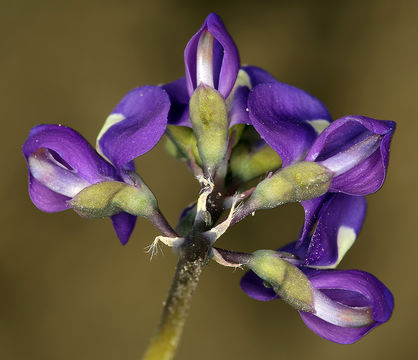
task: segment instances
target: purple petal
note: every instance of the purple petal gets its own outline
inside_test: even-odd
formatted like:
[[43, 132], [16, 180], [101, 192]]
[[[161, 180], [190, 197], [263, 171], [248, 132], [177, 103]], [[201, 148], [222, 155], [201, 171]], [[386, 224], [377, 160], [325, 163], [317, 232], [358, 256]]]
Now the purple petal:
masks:
[[81, 177], [77, 172], [72, 169], [71, 170], [61, 164], [48, 149], [41, 148], [27, 158], [29, 172], [32, 176], [32, 177], [51, 190], [59, 194], [72, 198], [82, 190], [91, 185], [88, 181]]
[[305, 256], [305, 261], [304, 265], [323, 267], [336, 267], [346, 252], [352, 245], [361, 229], [365, 217], [367, 204], [364, 197], [346, 195], [344, 194], [331, 194], [324, 203], [320, 210], [316, 228], [311, 238], [307, 252]]
[[169, 96], [171, 104], [170, 110], [168, 116], [168, 123], [172, 125], [185, 126], [191, 127], [191, 124], [189, 116], [189, 99], [190, 99], [187, 88], [186, 80], [185, 76], [172, 82], [164, 85], [162, 87], [167, 93]]
[[218, 15], [210, 13], [200, 29], [189, 41], [185, 49], [184, 56], [186, 71], [187, 87], [190, 96], [198, 84], [196, 84], [196, 75], [197, 49], [200, 37], [204, 31], [209, 31], [214, 38], [214, 55], [213, 64], [214, 84], [216, 89], [226, 98], [232, 89], [238, 73], [239, 67], [239, 55], [236, 46]]
[[137, 217], [124, 212], [120, 213], [112, 216], [111, 218], [113, 226], [118, 237], [122, 245], [126, 245], [134, 229]]
[[284, 167], [303, 158], [317, 137], [317, 133], [309, 122], [313, 120], [320, 120], [331, 121], [331, 118], [326, 108], [321, 102], [304, 91], [289, 85], [283, 83], [275, 82], [276, 83], [262, 84], [257, 85], [249, 95], [248, 104], [251, 122], [261, 136], [279, 155], [282, 159]]
[[303, 201], [301, 203], [304, 209], [305, 214], [305, 218], [303, 227], [298, 239], [297, 246], [298, 247], [308, 239], [308, 236], [312, 230], [317, 220], [319, 213], [321, 207], [328, 195], [327, 194], [323, 195], [323, 196], [309, 200]]
[[380, 135], [381, 139], [380, 146], [367, 158], [346, 172], [334, 178], [331, 184], [330, 191], [339, 192], [355, 195], [366, 195], [377, 191], [382, 185], [385, 179], [389, 156], [389, 152], [390, 142], [395, 129], [395, 122], [389, 121], [377, 120], [362, 116], [346, 116], [335, 121], [327, 128], [323, 131], [313, 145], [306, 157], [306, 160], [320, 162], [341, 154], [343, 151], [350, 155], [350, 151], [357, 144], [374, 135]]
[[77, 173], [80, 176], [92, 184], [106, 179], [106, 178], [115, 176], [115, 169], [97, 153], [79, 133], [72, 129], [61, 125], [40, 125], [33, 128], [23, 146], [23, 152], [26, 159], [31, 155], [41, 148], [45, 148], [51, 151], [58, 162]]
[[32, 201], [36, 207], [42, 211], [47, 212], [57, 212], [65, 210], [69, 208], [67, 201], [71, 199], [63, 195], [57, 193], [51, 190], [34, 178], [29, 172], [28, 176], [29, 180], [29, 194]]
[[245, 86], [239, 86], [235, 91], [233, 95], [232, 104], [229, 112], [230, 120], [230, 127], [241, 123], [250, 124], [250, 120], [247, 105], [248, 96], [250, 89]]
[[280, 297], [275, 293], [273, 289], [265, 286], [263, 280], [259, 277], [252, 271], [248, 271], [241, 279], [240, 285], [242, 289], [246, 294], [254, 299], [261, 301], [271, 301]]
[[170, 107], [170, 101], [166, 92], [159, 87], [151, 86], [144, 86], [133, 90], [127, 94], [117, 106], [110, 117], [108, 119], [118, 119], [114, 122], [111, 120], [110, 124], [114, 124], [109, 127], [105, 124], [104, 130], [98, 140], [99, 147], [102, 152], [118, 169], [122, 169], [124, 166], [135, 158], [151, 150], [157, 143], [164, 133], [167, 123], [167, 118]]
[[259, 84], [264, 83], [274, 83], [278, 81], [270, 74], [266, 71], [258, 67], [254, 66], [245, 66], [241, 68], [247, 73], [250, 78], [252, 87], [254, 87]]
[[314, 288], [321, 290], [326, 295], [333, 300], [349, 306], [369, 306], [372, 310], [373, 323], [362, 327], [350, 328], [337, 326], [320, 319], [312, 314], [304, 312], [300, 312], [302, 319], [310, 329], [320, 336], [326, 339], [337, 343], [348, 344], [353, 343], [357, 341], [371, 330], [389, 319], [392, 313], [394, 304], [392, 295], [388, 289], [374, 276], [365, 272], [354, 270], [341, 271], [331, 270], [326, 271], [317, 271], [307, 274]]

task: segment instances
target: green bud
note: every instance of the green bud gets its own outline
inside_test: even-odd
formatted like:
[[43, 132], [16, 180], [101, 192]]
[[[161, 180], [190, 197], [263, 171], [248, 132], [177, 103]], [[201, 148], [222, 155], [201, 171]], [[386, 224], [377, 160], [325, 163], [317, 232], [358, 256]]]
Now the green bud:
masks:
[[89, 186], [84, 189], [69, 201], [70, 206], [81, 216], [91, 218], [99, 218], [111, 216], [119, 213], [123, 211], [133, 215], [148, 217], [152, 215], [157, 208], [157, 202], [151, 191], [143, 184], [139, 187], [133, 186], [122, 182], [114, 181], [106, 181]]
[[250, 262], [246, 265], [268, 284], [272, 287], [275, 292], [285, 301], [298, 310], [312, 312], [313, 310], [313, 300], [311, 284], [302, 271], [295, 266], [280, 258], [276, 252], [271, 250], [258, 250], [253, 253]]
[[328, 169], [314, 162], [301, 162], [292, 165], [281, 170], [259, 183], [254, 191], [247, 204], [254, 210], [260, 209], [273, 208], [279, 205], [290, 202], [302, 201], [318, 197], [324, 194], [328, 191], [333, 175]]
[[190, 152], [195, 159], [197, 164], [201, 165], [201, 161], [199, 153], [197, 147], [197, 141], [192, 129], [188, 127], [168, 125], [166, 131], [167, 138], [166, 147], [167, 152], [172, 156], [179, 159], [190, 159]]
[[224, 98], [214, 89], [204, 85], [200, 85], [195, 91], [192, 96], [189, 103], [190, 109], [190, 117], [194, 133], [197, 139], [197, 145], [204, 169], [212, 174], [222, 161], [227, 150], [228, 130], [229, 123], [228, 122], [227, 112]]
[[239, 144], [233, 151], [231, 156], [230, 165], [233, 176], [238, 177], [241, 181], [246, 182], [266, 173], [278, 169], [281, 165], [281, 160], [278, 154], [270, 147], [266, 145], [256, 151], [251, 151], [249, 146], [246, 144]]

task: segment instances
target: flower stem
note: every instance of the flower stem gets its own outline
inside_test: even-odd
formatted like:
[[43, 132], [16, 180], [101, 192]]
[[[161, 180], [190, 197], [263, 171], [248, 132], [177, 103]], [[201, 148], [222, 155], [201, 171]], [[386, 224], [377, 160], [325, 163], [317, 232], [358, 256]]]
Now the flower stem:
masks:
[[210, 246], [209, 242], [197, 233], [191, 233], [185, 240], [179, 251], [179, 260], [176, 268], [176, 272], [166, 301], [164, 305], [163, 311], [159, 325], [142, 359], [145, 360], [168, 360], [173, 359], [181, 337], [182, 332], [189, 310], [193, 293], [197, 286], [203, 266], [207, 263]]

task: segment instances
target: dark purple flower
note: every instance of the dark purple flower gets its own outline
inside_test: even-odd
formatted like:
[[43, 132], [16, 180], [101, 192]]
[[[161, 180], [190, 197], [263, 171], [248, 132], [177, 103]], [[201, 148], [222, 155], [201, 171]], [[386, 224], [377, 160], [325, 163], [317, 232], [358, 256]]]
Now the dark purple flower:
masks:
[[[391, 121], [383, 121], [361, 116], [347, 116], [332, 122], [326, 109], [320, 102], [302, 91], [297, 89], [293, 89], [287, 85], [274, 82], [264, 73], [252, 70], [266, 83], [261, 83], [250, 92], [248, 101], [251, 123], [265, 140], [280, 156], [285, 167], [302, 160], [315, 162], [325, 167], [331, 171], [333, 178], [328, 191], [333, 193], [340, 192], [357, 196], [371, 194], [380, 188], [385, 178], [388, 162], [390, 142], [395, 129], [395, 123]], [[305, 211], [305, 223], [301, 235], [301, 239], [305, 239], [317, 220], [319, 211], [327, 194], [322, 196], [301, 202]]]
[[[218, 90], [226, 100], [229, 112], [229, 125], [233, 126], [240, 123], [251, 124], [252, 120], [249, 116], [249, 106], [247, 102], [250, 91], [259, 84], [266, 84], [275, 83], [280, 90], [279, 96], [283, 96], [284, 107], [277, 110], [280, 119], [290, 122], [294, 121], [305, 122], [312, 121], [311, 125], [306, 124], [301, 126], [307, 128], [305, 136], [311, 146], [315, 137], [315, 129], [320, 122], [328, 124], [331, 119], [327, 110], [323, 104], [302, 90], [276, 81], [272, 75], [255, 66], [245, 66], [240, 68], [240, 63], [238, 51], [231, 37], [224, 26], [221, 19], [215, 14], [209, 14], [199, 31], [192, 37], [186, 47], [184, 55], [185, 60], [186, 76], [163, 86], [170, 96], [171, 106], [169, 114], [169, 124], [191, 127], [188, 104], [191, 95], [201, 82]], [[271, 138], [271, 131], [267, 131], [256, 121], [255, 128], [266, 141]], [[304, 156], [310, 146], [303, 144], [296, 147], [303, 149], [303, 155], [297, 154], [297, 157]], [[283, 125], [279, 125], [274, 131], [283, 131]], [[287, 129], [292, 129], [292, 125], [286, 125]], [[301, 127], [297, 123], [295, 127]], [[276, 147], [269, 143], [277, 151]]]
[[328, 168], [335, 174], [330, 187], [330, 192], [341, 192], [354, 195], [366, 195], [376, 192], [382, 185], [384, 181], [388, 164], [390, 144], [395, 128], [395, 123], [391, 121], [377, 120], [363, 116], [355, 116], [349, 115], [335, 121], [320, 134], [306, 156], [306, 161], [314, 161]]
[[[277, 255], [300, 269], [304, 272], [311, 284], [313, 300], [313, 312], [300, 311], [301, 317], [314, 332], [327, 339], [339, 343], [351, 343], [358, 340], [372, 329], [389, 319], [393, 309], [393, 299], [389, 290], [377, 279], [372, 275], [365, 272], [354, 270], [343, 271], [329, 270], [337, 266], [347, 251], [353, 244], [362, 226], [366, 210], [366, 202], [364, 197], [333, 193], [325, 195], [316, 211], [316, 226], [311, 236], [300, 237], [298, 241], [282, 247]], [[251, 270], [241, 279], [241, 288], [252, 298], [262, 301], [268, 301], [280, 298], [275, 290]]]
[[[124, 181], [131, 184], [132, 180], [126, 171], [135, 169], [132, 160], [150, 150], [158, 141], [164, 132], [167, 121], [167, 115], [169, 107], [169, 100], [167, 94], [159, 87], [146, 86], [132, 91], [125, 97], [108, 118], [104, 127], [98, 137], [98, 150], [103, 156], [99, 155], [85, 139], [73, 129], [60, 125], [40, 125], [33, 128], [23, 146], [23, 152], [28, 164], [29, 178], [29, 193], [33, 202], [40, 210], [48, 212], [56, 212], [70, 208], [69, 201], [85, 188], [96, 183], [107, 181]], [[114, 228], [122, 244], [126, 244], [133, 230], [136, 220], [136, 216], [122, 212], [111, 217]]]
[[[344, 344], [349, 344], [357, 341], [375, 327], [389, 320], [394, 306], [392, 293], [377, 278], [366, 272], [355, 270], [314, 270], [303, 267], [299, 267], [305, 274], [311, 286], [311, 311], [298, 310], [302, 319], [309, 328], [321, 337], [334, 342]], [[280, 298], [274, 290], [251, 270], [241, 279], [241, 288], [252, 298], [262, 301], [270, 301]], [[295, 282], [294, 286], [298, 286]]]
[[386, 286], [370, 273], [356, 270], [318, 270], [307, 274], [313, 288], [317, 290], [314, 294], [314, 304], [317, 314], [300, 311], [301, 318], [309, 328], [321, 337], [334, 342], [344, 344], [350, 344], [356, 342], [374, 328], [390, 319], [394, 305], [393, 296]]

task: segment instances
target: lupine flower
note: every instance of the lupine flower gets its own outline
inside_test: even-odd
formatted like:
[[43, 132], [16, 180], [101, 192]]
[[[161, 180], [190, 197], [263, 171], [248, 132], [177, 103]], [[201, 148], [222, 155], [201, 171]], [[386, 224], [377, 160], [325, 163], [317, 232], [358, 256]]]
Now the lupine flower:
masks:
[[[288, 301], [299, 310], [302, 319], [308, 327], [318, 335], [333, 342], [344, 344], [349, 344], [357, 341], [375, 327], [389, 320], [393, 310], [393, 297], [389, 290], [374, 276], [366, 272], [355, 270], [315, 270], [301, 267], [308, 281], [311, 291], [310, 304], [311, 308], [307, 311]], [[257, 300], [266, 301], [274, 300], [279, 298], [277, 291], [254, 273], [250, 272], [241, 280], [241, 287], [249, 296]], [[297, 288], [301, 286], [298, 279], [286, 280], [292, 283], [287, 286], [290, 288]]]
[[[319, 335], [329, 340], [340, 343], [351, 343], [358, 340], [372, 329], [390, 318], [393, 308], [393, 298], [390, 292], [379, 280], [369, 273], [355, 270], [324, 270], [335, 268], [354, 242], [361, 228], [364, 218], [366, 207], [365, 198], [339, 194], [329, 194], [319, 213], [317, 225], [309, 241], [297, 242], [284, 246], [274, 255], [279, 257], [291, 266], [296, 266], [305, 273], [312, 290], [312, 298], [308, 298], [313, 308], [308, 311], [298, 308], [300, 315], [309, 328]], [[272, 280], [257, 268], [253, 267], [257, 274], [251, 270], [241, 279], [241, 287], [249, 296], [257, 300], [268, 301], [280, 298], [277, 289], [271, 284]], [[291, 282], [290, 288], [306, 287], [304, 283], [298, 285], [298, 280], [287, 279]]]
[[[186, 76], [163, 86], [169, 95], [172, 104], [169, 116], [169, 124], [191, 126], [188, 111], [189, 99], [200, 83], [212, 87], [220, 93], [227, 101], [231, 126], [241, 123], [251, 124], [248, 114], [247, 99], [249, 91], [258, 84], [267, 83], [276, 83], [283, 96], [284, 108], [278, 112], [284, 121], [314, 121], [320, 119], [330, 122], [331, 118], [325, 106], [304, 91], [289, 85], [278, 82], [269, 73], [255, 66], [248, 66], [240, 67], [239, 53], [235, 44], [218, 15], [211, 13], [206, 19], [199, 31], [191, 38], [186, 47], [184, 54]], [[262, 130], [258, 132], [264, 137], [268, 136]], [[311, 125], [310, 130], [314, 131]]]
[[[357, 196], [371, 194], [380, 188], [385, 178], [388, 161], [390, 142], [395, 129], [395, 123], [391, 121], [377, 120], [363, 116], [346, 116], [333, 122], [328, 126], [322, 119], [315, 124], [323, 127], [317, 137], [313, 133], [308, 121], [300, 122], [289, 116], [283, 120], [278, 113], [285, 108], [281, 100], [286, 96], [280, 92], [282, 87], [277, 84], [260, 84], [253, 89], [248, 98], [251, 122], [268, 143], [282, 158], [284, 169], [278, 171], [257, 186], [253, 194], [237, 216], [236, 222], [258, 209], [274, 207], [289, 201], [301, 201], [305, 211], [305, 226], [302, 237], [306, 237], [315, 222], [318, 212], [327, 192], [340, 192]], [[307, 162], [318, 164], [325, 172], [320, 171], [313, 164], [309, 166]], [[294, 193], [285, 193], [284, 184]], [[327, 170], [333, 180], [328, 183]], [[312, 102], [310, 109], [315, 109], [316, 102]], [[290, 109], [299, 109], [294, 103]], [[298, 191], [298, 185], [305, 190]], [[308, 183], [313, 192], [306, 187]], [[301, 178], [305, 181], [299, 184]], [[293, 134], [288, 136], [279, 134]]]
[[[334, 270], [355, 241], [364, 221], [366, 206], [365, 196], [379, 190], [385, 179], [390, 143], [395, 127], [394, 122], [377, 120], [362, 116], [346, 116], [333, 122], [328, 110], [320, 101], [303, 90], [279, 82], [264, 70], [253, 66], [241, 66], [237, 47], [217, 14], [209, 14], [202, 26], [187, 44], [184, 54], [185, 77], [159, 87], [147, 86], [134, 89], [123, 98], [106, 120], [97, 138], [95, 151], [77, 131], [61, 125], [41, 125], [32, 129], [23, 147], [23, 152], [28, 164], [30, 197], [36, 206], [45, 212], [57, 212], [71, 208], [84, 217], [111, 217], [116, 232], [122, 244], [126, 244], [133, 230], [138, 215], [149, 219], [162, 233], [149, 248], [152, 255], [160, 242], [179, 250], [180, 259], [170, 297], [184, 295], [195, 287], [203, 264], [210, 258], [225, 266], [247, 266], [250, 270], [241, 281], [242, 289], [251, 297], [264, 301], [280, 298], [298, 310], [307, 326], [320, 336], [338, 343], [351, 343], [390, 318], [393, 308], [393, 299], [389, 290], [373, 275], [358, 270]], [[186, 160], [202, 186], [197, 201], [184, 210], [175, 232], [160, 212], [154, 195], [136, 172], [133, 160], [151, 150], [165, 133], [169, 140], [167, 148], [173, 156]], [[247, 254], [214, 248], [214, 243], [228, 228], [256, 210], [272, 208], [290, 202], [301, 202], [305, 211], [305, 221], [298, 239], [276, 251], [260, 250]], [[178, 328], [165, 338], [172, 352], [182, 326], [177, 310], [187, 308], [189, 299], [183, 298], [167, 310], [162, 320]], [[253, 188], [249, 188], [249, 181], [268, 175]], [[226, 208], [232, 209], [225, 220], [216, 224]]]
[[[74, 130], [61, 125], [40, 125], [33, 128], [23, 146], [23, 152], [28, 163], [29, 181], [29, 193], [33, 202], [41, 211], [54, 212], [65, 210], [76, 205], [71, 203], [81, 192], [95, 184], [107, 182], [122, 182], [130, 186], [146, 188], [139, 178], [131, 175], [134, 168], [132, 160], [150, 150], [158, 141], [165, 129], [169, 107], [169, 100], [167, 94], [158, 87], [147, 86], [133, 90], [127, 95], [115, 109], [108, 119], [98, 138], [98, 149], [102, 156], [92, 148], [90, 144], [78, 133]], [[122, 244], [126, 244], [135, 226], [136, 216], [117, 209], [115, 204], [111, 202], [112, 212], [119, 212], [111, 215], [114, 228]], [[112, 187], [113, 195], [120, 190], [116, 184], [117, 188]]]
[[[191, 39], [187, 45], [184, 54], [186, 73], [185, 77], [163, 86], [170, 96], [171, 104], [167, 133], [170, 139], [175, 142], [185, 158], [189, 155], [185, 148], [189, 147], [197, 162], [201, 164], [202, 153], [196, 157], [196, 141], [193, 142], [193, 134], [185, 130], [180, 131], [172, 128], [173, 125], [192, 127], [190, 119], [190, 99], [194, 92], [201, 86], [214, 89], [224, 98], [227, 112], [227, 122], [229, 128], [239, 124], [253, 125], [261, 138], [257, 145], [257, 149], [264, 149], [269, 148], [264, 140], [280, 155], [281, 159], [274, 161], [274, 167], [258, 166], [258, 170], [274, 170], [283, 162], [284, 166], [298, 160], [305, 155], [320, 131], [329, 124], [331, 118], [327, 109], [321, 102], [304, 91], [289, 85], [278, 82], [272, 76], [262, 69], [252, 66], [240, 67], [239, 55], [236, 46], [217, 14], [210, 14], [205, 21], [200, 29]], [[252, 120], [251, 113], [251, 103], [249, 99], [257, 97], [257, 93], [249, 97], [251, 90], [266, 85], [267, 92], [271, 93], [273, 86], [276, 99], [265, 104], [267, 108], [274, 103], [276, 107], [273, 111], [274, 119], [271, 124]], [[243, 172], [239, 170], [235, 174], [242, 180], [250, 180], [246, 177], [259, 176], [259, 172], [247, 172], [242, 179]], [[198, 139], [197, 144], [201, 149], [201, 132], [194, 124], [193, 128]], [[225, 152], [226, 145], [222, 144], [218, 157], [222, 157]], [[263, 156], [272, 157], [268, 150]], [[242, 163], [243, 154], [241, 146], [241, 155], [240, 162]], [[250, 149], [251, 155], [255, 153]], [[283, 150], [278, 152], [278, 147]]]

